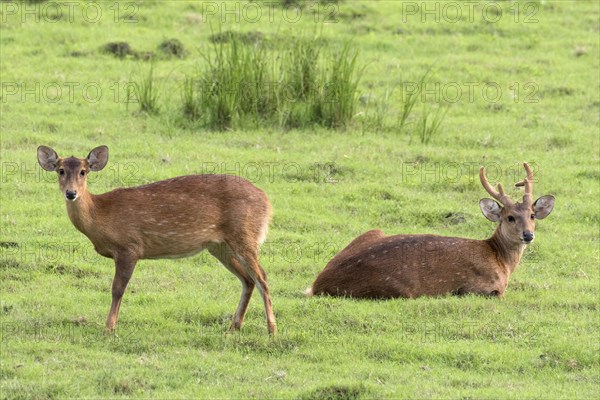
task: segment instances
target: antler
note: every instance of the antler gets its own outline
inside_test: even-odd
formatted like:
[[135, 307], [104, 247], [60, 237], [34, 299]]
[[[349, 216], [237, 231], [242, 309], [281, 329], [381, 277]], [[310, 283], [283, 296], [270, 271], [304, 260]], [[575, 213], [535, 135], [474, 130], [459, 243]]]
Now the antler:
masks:
[[531, 168], [526, 162], [523, 164], [528, 176], [522, 181], [516, 183], [515, 186], [519, 187], [524, 185], [525, 189], [525, 192], [523, 196], [523, 204], [527, 206], [531, 205], [532, 201], [533, 185], [533, 173]]
[[481, 166], [479, 176], [480, 176], [480, 180], [483, 186], [490, 195], [495, 199], [505, 206], [513, 204], [512, 200], [505, 194], [504, 189], [501, 183], [497, 183], [498, 191], [494, 190], [494, 189], [489, 183], [485, 175], [485, 168]]

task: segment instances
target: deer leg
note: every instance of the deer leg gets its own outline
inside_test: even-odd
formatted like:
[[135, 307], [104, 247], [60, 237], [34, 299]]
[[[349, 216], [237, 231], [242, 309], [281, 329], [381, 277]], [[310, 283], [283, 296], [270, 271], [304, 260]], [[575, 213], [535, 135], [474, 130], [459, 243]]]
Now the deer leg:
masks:
[[117, 322], [118, 315], [122, 297], [125, 291], [129, 281], [132, 275], [137, 261], [137, 257], [125, 256], [117, 256], [115, 259], [115, 274], [112, 286], [112, 302], [106, 323], [106, 329], [109, 333], [113, 331]]
[[238, 277], [242, 284], [242, 292], [239, 304], [230, 327], [230, 330], [239, 330], [242, 326], [245, 314], [254, 289], [254, 282], [247, 278]]
[[222, 244], [212, 246], [208, 248], [209, 252], [214, 256], [232, 273], [239, 279], [242, 285], [242, 292], [239, 304], [233, 318], [232, 322], [230, 326], [230, 330], [239, 330], [242, 326], [245, 314], [255, 285], [252, 279], [248, 276], [235, 258], [232, 250], [227, 244], [223, 243]]
[[272, 335], [276, 334], [276, 322], [272, 307], [272, 303], [269, 289], [266, 274], [258, 262], [257, 254], [253, 252], [248, 252], [244, 255], [236, 254], [236, 257], [245, 269], [247, 273], [252, 279], [262, 297], [264, 304], [266, 316], [268, 333]]

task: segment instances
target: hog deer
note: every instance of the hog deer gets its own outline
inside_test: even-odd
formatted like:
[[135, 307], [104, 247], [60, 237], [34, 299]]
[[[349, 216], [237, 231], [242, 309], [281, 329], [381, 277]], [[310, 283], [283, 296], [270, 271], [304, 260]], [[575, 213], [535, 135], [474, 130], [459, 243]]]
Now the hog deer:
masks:
[[240, 280], [242, 285], [241, 298], [231, 324], [230, 330], [240, 330], [254, 287], [258, 288], [264, 302], [268, 333], [275, 334], [276, 327], [266, 274], [258, 260], [259, 245], [265, 241], [272, 210], [270, 203], [265, 193], [240, 177], [224, 175], [196, 175], [182, 176], [137, 187], [121, 188], [96, 196], [87, 191], [87, 175], [92, 171], [101, 171], [108, 162], [108, 147], [100, 146], [93, 149], [86, 158], [60, 158], [54, 150], [45, 146], [39, 146], [37, 152], [39, 163], [44, 170], [57, 172], [60, 189], [65, 197], [68, 216], [75, 227], [90, 239], [99, 255], [113, 259], [115, 263], [115, 274], [112, 286], [112, 303], [106, 323], [106, 330], [112, 333], [116, 324], [122, 298], [138, 260], [143, 259], [176, 258], [190, 256], [206, 249]]
[[458, 295], [472, 293], [489, 296], [503, 296], [510, 276], [521, 260], [525, 247], [534, 240], [534, 219], [544, 219], [552, 210], [554, 205], [554, 196], [543, 196], [532, 203], [533, 173], [529, 165], [525, 163], [526, 179], [515, 185], [526, 187], [522, 203], [514, 203], [505, 193], [502, 185], [498, 183], [498, 192], [489, 184], [482, 166], [479, 174], [482, 185], [496, 201], [487, 198], [480, 200], [480, 208], [486, 218], [499, 224], [491, 238], [484, 240], [479, 240], [431, 235], [407, 235], [385, 236], [381, 230], [371, 230], [358, 237], [332, 259], [307, 291], [307, 295], [325, 295], [361, 298], [383, 298], [433, 296], [451, 293]]

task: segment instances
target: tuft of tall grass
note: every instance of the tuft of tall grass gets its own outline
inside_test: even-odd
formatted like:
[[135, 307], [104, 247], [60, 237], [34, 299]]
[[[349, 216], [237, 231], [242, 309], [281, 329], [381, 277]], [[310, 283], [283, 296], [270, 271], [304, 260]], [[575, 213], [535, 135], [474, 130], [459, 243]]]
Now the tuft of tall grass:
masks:
[[449, 106], [443, 107], [442, 105], [438, 105], [437, 109], [434, 113], [429, 108], [424, 109], [418, 124], [416, 128], [416, 131], [419, 137], [421, 144], [428, 144], [434, 135], [436, 135], [442, 122], [444, 119], [449, 109]]
[[150, 114], [154, 114], [158, 113], [160, 108], [158, 104], [159, 94], [155, 85], [154, 68], [152, 64], [147, 74], [139, 79], [134, 79], [131, 85], [127, 85], [127, 100], [126, 104], [137, 102], [141, 112], [145, 112]]
[[301, 37], [299, 38], [294, 38], [284, 51], [281, 70], [287, 97], [285, 98], [303, 101], [308, 100], [313, 93], [317, 90], [319, 75], [318, 61], [322, 53], [322, 43], [317, 39], [310, 40], [306, 38]]
[[346, 44], [339, 52], [331, 57], [329, 67], [326, 71], [330, 71], [329, 76], [325, 71], [324, 75], [323, 96], [319, 99], [323, 102], [319, 105], [322, 116], [323, 125], [330, 128], [345, 128], [353, 118], [357, 100], [357, 94], [360, 72], [356, 70], [357, 51], [351, 51], [349, 44]]
[[[276, 106], [276, 100], [268, 90], [270, 81], [272, 77], [268, 69], [272, 59], [266, 50], [263, 44], [245, 45], [237, 35], [232, 35], [229, 41], [214, 42], [210, 50], [204, 54], [205, 67], [198, 80], [199, 84], [196, 89], [201, 93], [195, 96], [190, 93], [184, 93], [184, 100], [199, 102], [200, 106], [207, 118], [205, 122], [209, 127], [220, 130], [232, 129], [250, 120], [256, 124], [274, 113]], [[186, 104], [183, 109], [190, 109], [194, 107], [190, 104]], [[190, 90], [189, 86], [184, 86], [184, 92]]]
[[357, 53], [347, 44], [339, 51], [326, 50], [318, 39], [293, 38], [280, 46], [267, 47], [263, 42], [251, 44], [243, 42], [238, 35], [230, 35], [228, 40], [215, 42], [203, 55], [203, 64], [198, 77], [187, 77], [182, 87], [183, 116], [187, 120], [197, 119], [206, 126], [219, 130], [233, 129], [247, 125], [270, 124], [285, 128], [300, 128], [319, 125], [331, 128], [343, 128], [348, 126], [354, 116], [360, 74], [356, 67]]
[[320, 97], [321, 77], [322, 72], [319, 60], [324, 56], [322, 42], [317, 38], [296, 37], [289, 40], [286, 46], [281, 48], [281, 64], [276, 69], [278, 88], [275, 92], [278, 100], [277, 123], [280, 127], [289, 128], [298, 128], [307, 127], [320, 122], [320, 114], [315, 113], [315, 103]]
[[201, 107], [201, 101], [197, 98], [198, 92], [196, 89], [197, 83], [195, 79], [191, 77], [186, 76], [183, 84], [181, 93], [183, 106], [183, 113], [186, 119], [192, 121], [196, 121], [200, 118], [202, 114]]
[[403, 94], [402, 98], [403, 102], [402, 110], [399, 116], [398, 130], [401, 132], [407, 123], [409, 117], [416, 103], [421, 95], [422, 89], [426, 82], [427, 77], [432, 68], [429, 68], [416, 84], [416, 89], [407, 94]]

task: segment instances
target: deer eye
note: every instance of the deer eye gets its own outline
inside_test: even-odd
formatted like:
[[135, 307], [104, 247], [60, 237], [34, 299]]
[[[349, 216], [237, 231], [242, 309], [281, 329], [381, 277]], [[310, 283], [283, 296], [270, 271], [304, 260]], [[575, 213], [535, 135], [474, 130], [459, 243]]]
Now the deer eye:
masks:
[[81, 170], [80, 172], [80, 176], [82, 176], [82, 177], [86, 175], [86, 171], [85, 170]]
[[532, 221], [533, 220], [535, 219], [535, 215], [533, 214], [532, 213], [530, 217]]
[[58, 174], [62, 176], [65, 175], [65, 170], [61, 168], [58, 172], [60, 173]]
[[512, 222], [511, 223], [515, 222], [515, 218], [512, 216], [508, 216], [507, 218], [508, 222]]

